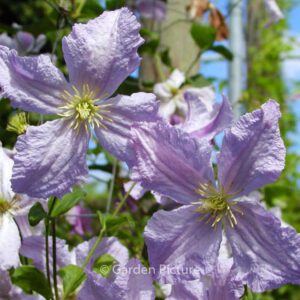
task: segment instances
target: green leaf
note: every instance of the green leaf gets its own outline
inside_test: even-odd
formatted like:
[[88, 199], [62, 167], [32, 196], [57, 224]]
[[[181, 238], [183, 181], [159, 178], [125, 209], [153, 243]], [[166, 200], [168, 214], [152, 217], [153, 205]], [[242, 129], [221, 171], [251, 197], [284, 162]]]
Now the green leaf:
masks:
[[196, 23], [193, 23], [190, 30], [192, 37], [201, 50], [205, 50], [211, 47], [214, 42], [216, 38], [216, 31], [213, 27], [200, 24]]
[[47, 214], [44, 210], [42, 206], [38, 201], [37, 203], [32, 206], [29, 212], [28, 217], [29, 223], [31, 226], [35, 226], [39, 224], [40, 221], [44, 219], [47, 215]]
[[147, 53], [153, 55], [154, 55], [160, 43], [159, 33], [153, 32], [144, 28], [140, 30], [140, 32], [141, 36], [145, 39], [145, 43], [141, 46], [140, 45], [139, 52], [142, 54]]
[[106, 0], [106, 9], [109, 10], [114, 10], [122, 7], [125, 6], [126, 2], [125, 0]]
[[233, 55], [231, 51], [227, 48], [221, 45], [216, 45], [218, 46], [213, 46], [208, 49], [211, 50], [220, 54], [225, 58], [226, 58], [226, 59], [231, 61], [233, 59]]
[[67, 265], [59, 270], [58, 273], [60, 277], [61, 277], [63, 281], [63, 285], [64, 295], [63, 299], [65, 299], [77, 289], [86, 278], [86, 275], [81, 267], [74, 265]]
[[78, 188], [75, 188], [73, 192], [66, 195], [60, 200], [56, 202], [51, 214], [51, 217], [57, 217], [67, 212], [79, 202], [85, 195], [84, 191]]
[[113, 267], [113, 266], [117, 261], [112, 256], [108, 254], [105, 254], [100, 257], [94, 262], [93, 271], [97, 273], [106, 278], [111, 274]]
[[194, 76], [192, 76], [192, 77], [188, 79], [187, 83], [193, 86], [194, 87], [200, 88], [208, 86], [210, 86], [212, 83], [203, 77], [202, 75], [198, 74]]
[[11, 276], [12, 282], [14, 284], [18, 286], [23, 289], [25, 293], [30, 293], [33, 291], [43, 296], [47, 299], [49, 299], [52, 297], [52, 293], [47, 281], [47, 280], [42, 272], [35, 268], [34, 266], [26, 265], [27, 266], [22, 266], [14, 270], [14, 271]]

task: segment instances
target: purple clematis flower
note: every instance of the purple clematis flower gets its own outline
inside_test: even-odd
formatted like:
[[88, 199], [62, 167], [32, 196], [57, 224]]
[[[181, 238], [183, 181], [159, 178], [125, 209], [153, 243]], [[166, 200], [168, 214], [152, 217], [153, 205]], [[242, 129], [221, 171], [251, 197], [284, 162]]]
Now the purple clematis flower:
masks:
[[141, 16], [145, 18], [146, 19], [152, 19], [156, 21], [161, 22], [165, 20], [167, 12], [167, 7], [165, 2], [161, 0], [138, 0], [137, 3], [137, 9]]
[[29, 209], [38, 199], [31, 199], [24, 195], [19, 195], [14, 193], [11, 188], [11, 180], [13, 164], [13, 160], [0, 143], [0, 269], [8, 269], [12, 267], [16, 267], [20, 264], [19, 257], [19, 249], [21, 245], [20, 233], [15, 218], [27, 216]]
[[76, 24], [70, 34], [62, 40], [64, 56], [69, 72], [69, 83], [62, 74], [51, 62], [49, 57], [45, 55], [34, 57], [19, 57], [15, 51], [4, 47], [0, 47], [0, 68], [1, 72], [0, 87], [3, 96], [9, 98], [13, 106], [28, 111], [44, 114], [57, 114], [60, 118], [46, 123], [40, 126], [29, 126], [26, 133], [18, 138], [16, 146], [17, 152], [15, 159], [12, 182], [13, 189], [17, 192], [36, 197], [46, 198], [50, 196], [60, 197], [69, 191], [73, 185], [84, 178], [88, 172], [86, 165], [86, 153], [90, 136], [90, 128], [93, 128], [102, 146], [120, 159], [130, 164], [133, 152], [128, 143], [132, 121], [151, 121], [156, 119], [158, 107], [154, 94], [138, 93], [128, 96], [118, 96], [108, 99], [114, 92], [125, 78], [139, 66], [140, 58], [137, 53], [137, 49], [143, 41], [139, 34], [140, 26], [133, 14], [126, 8], [110, 12], [106, 12], [97, 18], [85, 24]]
[[[283, 227], [278, 219], [264, 208], [250, 193], [255, 190], [277, 179], [284, 167], [285, 148], [279, 132], [278, 121], [280, 114], [278, 104], [274, 101], [269, 101], [259, 109], [243, 116], [230, 128], [226, 129], [221, 150], [218, 156], [218, 180], [216, 184], [210, 160], [211, 156], [211, 147], [192, 138], [187, 134], [166, 124], [160, 123], [154, 125], [136, 124], [133, 130], [133, 141], [137, 158], [137, 162], [133, 169], [133, 178], [142, 182], [143, 187], [169, 197], [183, 205], [172, 211], [159, 211], [152, 216], [145, 230], [145, 237], [151, 266], [156, 269], [156, 279], [163, 283], [177, 283], [183, 280], [193, 280], [210, 273], [215, 269], [223, 231], [232, 249], [236, 279], [245, 283], [255, 292], [261, 292], [265, 290], [275, 288], [287, 283], [300, 284], [300, 236], [291, 228]], [[175, 268], [176, 272], [160, 272], [160, 265]], [[190, 271], [186, 272], [187, 267]]]
[[20, 31], [16, 33], [16, 34], [13, 38], [9, 37], [6, 33], [1, 34], [0, 37], [0, 45], [8, 47], [10, 49], [15, 49], [20, 55], [24, 55], [30, 53], [38, 53], [45, 44], [46, 42], [46, 37], [44, 34], [40, 34], [36, 39], [31, 33], [28, 32]]

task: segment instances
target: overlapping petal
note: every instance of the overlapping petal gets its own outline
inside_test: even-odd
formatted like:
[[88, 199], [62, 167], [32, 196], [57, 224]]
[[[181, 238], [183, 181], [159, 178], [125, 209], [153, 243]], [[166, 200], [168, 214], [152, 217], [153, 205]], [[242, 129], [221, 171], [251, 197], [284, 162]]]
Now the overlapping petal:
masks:
[[55, 120], [44, 124], [38, 127], [30, 126], [25, 134], [19, 137], [16, 145], [17, 153], [14, 158], [14, 162], [12, 184], [14, 191], [26, 194], [32, 197], [43, 198], [47, 198], [50, 196], [55, 196], [60, 197], [71, 190], [72, 186], [83, 179], [88, 172], [86, 165], [86, 153], [88, 145], [89, 135], [83, 125], [75, 130], [70, 127], [69, 121], [59, 120]]
[[207, 217], [199, 213], [194, 212], [195, 206], [183, 206], [172, 211], [160, 211], [154, 214], [146, 226], [144, 234], [149, 256], [150, 265], [155, 268], [155, 272], [154, 277], [162, 283], [177, 283], [183, 280], [188, 280], [199, 279], [202, 274], [206, 274], [212, 271], [216, 263], [217, 258], [222, 237], [222, 229], [219, 223], [214, 229], [207, 222]]
[[237, 273], [237, 279], [246, 282], [254, 292], [262, 292], [269, 289], [273, 289], [288, 283], [300, 284], [300, 235], [295, 230], [290, 227], [284, 227], [278, 219], [271, 213], [266, 211], [264, 207], [258, 203], [244, 198], [233, 209], [238, 211], [234, 211], [237, 221], [237, 225], [232, 229], [228, 223], [226, 227], [226, 233], [233, 252], [235, 270]]
[[167, 124], [160, 122], [153, 124], [144, 123], [136, 124], [132, 130], [133, 142], [136, 154], [136, 164], [133, 169], [132, 179], [136, 181], [140, 181], [144, 188], [155, 191], [163, 195], [167, 196], [180, 203], [187, 204], [198, 200], [199, 196], [195, 191], [199, 186], [199, 184], [209, 181], [213, 182], [213, 173], [210, 161], [211, 150], [209, 145], [205, 143], [199, 143], [187, 134]]
[[[26, 238], [22, 240], [22, 245], [20, 250], [20, 254], [28, 258], [32, 259], [35, 267], [43, 272], [47, 271], [46, 270], [46, 263], [45, 256], [46, 258], [45, 237], [43, 236], [32, 236]], [[56, 241], [57, 260], [56, 261], [58, 269], [70, 264], [75, 264], [75, 253], [69, 251], [68, 246], [64, 240], [58, 239]], [[53, 259], [52, 255], [49, 255], [50, 266], [50, 271], [52, 272]], [[51, 254], [52, 244], [52, 239], [49, 239], [49, 248]]]
[[252, 191], [267, 184], [275, 181], [279, 176], [284, 167], [285, 161], [285, 148], [281, 138], [278, 124], [278, 120], [281, 116], [278, 104], [274, 101], [270, 100], [259, 109], [243, 116], [230, 128], [226, 130], [220, 154], [218, 158], [218, 175], [220, 183], [224, 188], [225, 192], [233, 194], [247, 194]]
[[12, 217], [9, 213], [2, 215], [0, 213], [0, 269], [8, 269], [12, 267], [17, 267], [19, 264], [19, 249], [21, 245], [21, 241], [19, 233], [18, 228]]
[[126, 264], [126, 269], [131, 272], [129, 275], [127, 286], [128, 293], [127, 295], [127, 299], [138, 300], [154, 300], [155, 296], [155, 291], [152, 282], [151, 274], [141, 271], [138, 272], [133, 270], [145, 270], [146, 272], [146, 269], [141, 263], [138, 259], [132, 259]]
[[12, 175], [13, 161], [7, 154], [3, 148], [1, 142], [0, 143], [0, 198], [1, 198], [5, 201], [10, 201], [13, 199], [14, 193], [11, 188], [11, 184], [10, 182]]
[[193, 136], [200, 138], [204, 138], [211, 139], [218, 133], [231, 124], [233, 116], [229, 101], [224, 95], [222, 104], [216, 103], [210, 108], [211, 103], [211, 99], [214, 94], [211, 88], [209, 87], [207, 88], [199, 89], [199, 91], [203, 90], [202, 94], [198, 92], [194, 91], [189, 91], [185, 92], [184, 97], [188, 104], [188, 112], [187, 117], [184, 123], [180, 127], [185, 131], [189, 133]]
[[69, 88], [68, 84], [61, 71], [53, 65], [48, 55], [41, 55], [34, 57], [19, 57], [15, 50], [9, 50], [8, 48], [0, 46], [0, 70], [1, 74], [0, 81], [0, 88], [1, 96], [9, 98], [13, 106], [27, 111], [45, 114], [58, 114], [60, 106], [63, 106], [62, 93]]
[[126, 300], [126, 295], [123, 290], [119, 285], [114, 282], [109, 281], [105, 278], [98, 274], [90, 271], [86, 271], [87, 279], [78, 294], [78, 300], [87, 300], [85, 299], [94, 300], [116, 300], [114, 299]]
[[[95, 132], [101, 145], [119, 159], [125, 161], [129, 166], [135, 161], [133, 148], [130, 142], [131, 132], [130, 134], [131, 127], [134, 122], [145, 121], [152, 122], [158, 120], [157, 114], [159, 105], [154, 94], [142, 93], [136, 93], [129, 96], [123, 96], [119, 95], [99, 103], [100, 110], [100, 114], [104, 115], [104, 120], [102, 122], [103, 126], [95, 128]], [[103, 105], [103, 112], [101, 113], [101, 105]]]
[[95, 19], [91, 20], [86, 24], [75, 24], [70, 34], [62, 40], [64, 56], [69, 72], [70, 83], [79, 88], [88, 83], [90, 90], [97, 91], [97, 98], [106, 98], [112, 94], [125, 79], [128, 76], [139, 66], [140, 58], [137, 53], [137, 48], [141, 45], [143, 41], [139, 34], [140, 26], [135, 17], [126, 7], [119, 10], [106, 12]]

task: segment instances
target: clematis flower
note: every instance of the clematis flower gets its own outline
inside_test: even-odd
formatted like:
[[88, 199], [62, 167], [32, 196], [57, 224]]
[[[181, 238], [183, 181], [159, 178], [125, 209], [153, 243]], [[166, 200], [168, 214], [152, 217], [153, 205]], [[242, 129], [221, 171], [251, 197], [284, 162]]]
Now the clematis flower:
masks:
[[46, 36], [43, 34], [38, 35], [37, 39], [30, 33], [28, 32], [20, 31], [16, 33], [16, 34], [13, 38], [9, 37], [6, 33], [1, 34], [0, 37], [0, 45], [8, 47], [10, 49], [15, 49], [20, 55], [24, 55], [30, 53], [38, 53], [45, 44], [46, 42]]
[[[133, 169], [133, 179], [139, 180], [143, 187], [169, 197], [183, 206], [171, 211], [157, 211], [149, 221], [144, 233], [151, 266], [156, 269], [155, 277], [162, 283], [177, 283], [183, 280], [193, 280], [210, 273], [215, 269], [223, 231], [232, 250], [236, 280], [246, 283], [254, 292], [260, 292], [289, 283], [300, 284], [300, 236], [294, 229], [283, 227], [278, 219], [264, 208], [250, 192], [276, 180], [284, 167], [285, 148], [279, 132], [278, 121], [280, 114], [278, 104], [274, 101], [269, 101], [259, 109], [243, 116], [231, 127], [226, 129], [221, 149], [218, 158], [218, 179], [216, 184], [210, 160], [212, 148], [203, 142], [199, 142], [176, 128], [160, 123], [154, 125], [136, 124], [133, 130], [133, 141], [137, 158], [137, 162]], [[177, 272], [159, 272], [161, 265], [175, 268]], [[186, 272], [187, 267], [191, 272]]]
[[284, 18], [284, 16], [277, 3], [276, 4], [276, 0], [264, 0], [265, 5], [267, 12], [269, 16], [269, 20], [266, 26], [269, 26], [276, 23], [280, 20]]
[[137, 3], [137, 9], [143, 18], [148, 19], [152, 19], [156, 21], [161, 22], [165, 20], [166, 19], [167, 7], [165, 1], [159, 0], [138, 0]]
[[91, 128], [93, 129], [102, 146], [118, 158], [130, 164], [133, 153], [128, 142], [131, 124], [135, 121], [155, 121], [158, 108], [154, 94], [138, 93], [128, 96], [118, 96], [109, 98], [128, 75], [138, 67], [140, 59], [137, 53], [137, 49], [143, 41], [139, 34], [140, 26], [131, 12], [126, 7], [122, 9], [105, 13], [86, 24], [76, 24], [70, 34], [62, 40], [64, 56], [69, 72], [69, 83], [62, 74], [51, 62], [49, 57], [45, 55], [34, 57], [18, 57], [15, 51], [4, 47], [0, 48], [0, 68], [1, 72], [0, 85], [2, 96], [9, 98], [13, 106], [28, 111], [44, 114], [50, 114], [59, 115], [59, 119], [47, 122], [40, 126], [29, 126], [26, 133], [18, 138], [16, 145], [17, 152], [15, 159], [12, 183], [13, 189], [17, 192], [36, 197], [46, 198], [50, 195], [60, 197], [71, 190], [72, 186], [87, 175], [86, 154]]
[[16, 194], [12, 191], [10, 182], [12, 174], [13, 161], [7, 153], [0, 143], [0, 268], [5, 270], [19, 265], [19, 249], [21, 245], [20, 234], [16, 223], [14, 217], [27, 215], [29, 208], [36, 201], [25, 196]]
[[[170, 123], [182, 128], [185, 131], [199, 137], [213, 138], [216, 134], [230, 124], [232, 120], [232, 112], [228, 101], [226, 97], [223, 97], [223, 104], [215, 103], [215, 93], [211, 87], [198, 88], [188, 87], [182, 87], [182, 86], [186, 79], [184, 73], [180, 72], [179, 70], [175, 69], [168, 80], [162, 83], [159, 83], [154, 86], [154, 92], [160, 101], [159, 114]], [[181, 120], [174, 122], [174, 116], [177, 120], [181, 116]]]
[[8, 271], [0, 269], [0, 300], [5, 300], [9, 299], [18, 300], [41, 300], [44, 298], [39, 295], [33, 295], [25, 294], [20, 288], [13, 285], [10, 278], [9, 273]]
[[187, 107], [186, 103], [182, 99], [182, 92], [180, 88], [185, 81], [185, 74], [177, 69], [175, 69], [170, 76], [165, 82], [158, 83], [154, 85], [154, 92], [160, 101], [160, 105], [159, 112], [161, 116], [168, 120], [169, 120], [172, 115], [178, 110], [182, 114], [186, 113]]
[[[114, 237], [109, 237], [103, 239], [97, 248], [86, 268], [87, 279], [81, 288], [78, 295], [78, 299], [95, 299], [99, 300], [122, 299], [143, 299], [147, 300], [154, 299], [154, 290], [152, 286], [152, 280], [150, 274], [135, 274], [132, 268], [141, 268], [141, 264], [138, 260], [134, 259], [129, 260], [129, 254], [127, 249]], [[78, 245], [73, 251], [69, 251], [65, 241], [57, 239], [57, 268], [59, 269], [69, 264], [81, 266], [95, 242], [96, 238], [89, 240]], [[35, 266], [44, 273], [46, 269], [45, 262], [45, 245], [43, 236], [37, 236], [24, 239], [20, 252], [24, 256], [32, 259]], [[114, 261], [114, 267], [106, 278], [100, 274], [95, 267], [97, 260], [105, 255], [109, 255]], [[52, 274], [52, 257], [50, 257], [50, 271]], [[62, 292], [62, 285], [59, 279], [59, 288], [61, 294]], [[102, 270], [100, 266], [100, 271], [107, 271], [106, 265]], [[51, 240], [50, 247], [52, 247]]]

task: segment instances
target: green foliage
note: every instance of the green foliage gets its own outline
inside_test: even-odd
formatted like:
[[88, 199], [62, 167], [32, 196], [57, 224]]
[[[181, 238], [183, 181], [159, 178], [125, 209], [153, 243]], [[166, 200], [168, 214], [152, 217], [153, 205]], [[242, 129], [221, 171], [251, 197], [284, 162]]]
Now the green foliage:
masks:
[[225, 58], [226, 58], [226, 59], [231, 61], [233, 59], [233, 55], [231, 51], [227, 48], [225, 46], [219, 45], [215, 45], [217, 46], [212, 46], [208, 49], [210, 50], [220, 54]]
[[197, 23], [193, 23], [191, 27], [191, 34], [194, 40], [201, 50], [202, 52], [206, 50], [212, 46], [216, 38], [216, 31], [213, 27]]
[[74, 265], [67, 265], [59, 270], [58, 275], [62, 278], [63, 282], [63, 290], [64, 292], [63, 299], [67, 299], [68, 296], [75, 292], [77, 288], [81, 285], [86, 278], [86, 276], [83, 269], [78, 266]]
[[52, 293], [44, 274], [40, 271], [34, 267], [30, 265], [26, 265], [18, 268], [14, 270], [11, 276], [12, 283], [18, 286], [24, 290], [24, 292], [29, 293], [35, 292], [43, 296], [48, 300], [52, 297]]
[[57, 217], [66, 213], [67, 212], [77, 204], [79, 203], [79, 201], [83, 199], [85, 195], [84, 191], [79, 188], [74, 188], [74, 190], [73, 192], [66, 195], [60, 200], [56, 201], [51, 213], [51, 216], [49, 217]]
[[42, 220], [47, 217], [47, 213], [44, 210], [42, 206], [38, 201], [37, 203], [32, 206], [29, 212], [28, 217], [29, 223], [31, 226], [35, 226], [39, 224], [41, 220]]

